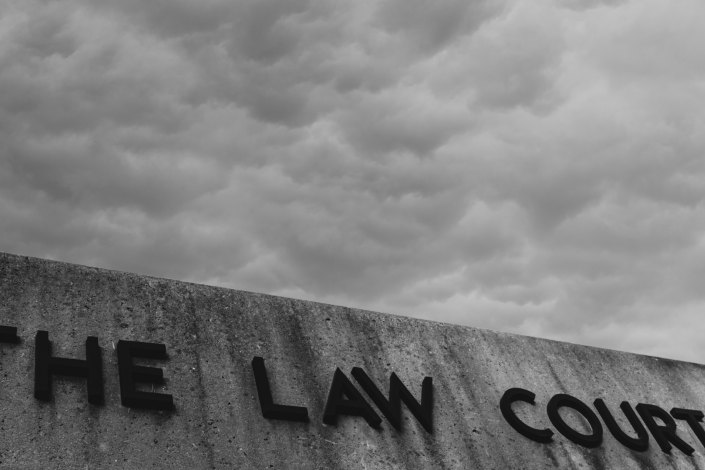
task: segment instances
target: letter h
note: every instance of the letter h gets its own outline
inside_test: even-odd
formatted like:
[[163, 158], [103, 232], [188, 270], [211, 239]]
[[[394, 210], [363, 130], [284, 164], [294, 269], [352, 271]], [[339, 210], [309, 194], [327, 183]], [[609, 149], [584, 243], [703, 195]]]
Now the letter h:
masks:
[[97, 337], [89, 336], [86, 341], [86, 360], [51, 357], [51, 343], [48, 337], [48, 332], [39, 330], [36, 334], [35, 351], [35, 376], [34, 395], [36, 399], [47, 401], [51, 400], [51, 393], [52, 375], [61, 375], [87, 378], [87, 385], [88, 401], [92, 404], [100, 405], [104, 403], [102, 356]]

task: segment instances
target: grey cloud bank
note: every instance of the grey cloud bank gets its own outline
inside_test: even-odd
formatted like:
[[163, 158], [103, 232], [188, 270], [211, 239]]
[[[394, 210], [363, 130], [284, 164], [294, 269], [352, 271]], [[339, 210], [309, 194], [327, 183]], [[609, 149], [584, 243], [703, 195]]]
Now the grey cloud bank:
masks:
[[9, 252], [363, 308], [705, 363], [705, 350], [698, 336], [705, 301], [701, 283], [705, 269], [703, 230], [704, 73], [699, 48], [703, 41], [704, 6], [696, 2], [500, 2], [490, 1], [394, 2], [253, 1], [161, 2], [59, 0], [55, 2], [7, 1], [0, 6], [0, 249]]

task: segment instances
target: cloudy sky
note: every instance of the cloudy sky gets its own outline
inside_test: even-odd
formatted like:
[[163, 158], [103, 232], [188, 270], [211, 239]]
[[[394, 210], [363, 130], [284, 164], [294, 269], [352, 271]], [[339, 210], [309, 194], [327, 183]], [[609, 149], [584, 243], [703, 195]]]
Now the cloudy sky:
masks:
[[700, 0], [434, 0], [3, 0], [0, 4], [0, 251], [305, 299], [705, 363], [705, 157], [705, 3]]

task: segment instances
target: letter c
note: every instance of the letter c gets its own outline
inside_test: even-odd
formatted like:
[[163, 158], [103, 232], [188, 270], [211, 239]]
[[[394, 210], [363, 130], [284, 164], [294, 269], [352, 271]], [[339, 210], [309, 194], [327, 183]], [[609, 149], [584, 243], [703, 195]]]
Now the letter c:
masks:
[[530, 439], [540, 443], [548, 443], [552, 441], [553, 432], [549, 429], [538, 429], [530, 427], [519, 419], [513, 411], [511, 407], [512, 403], [518, 401], [522, 401], [534, 405], [535, 394], [527, 390], [519, 388], [512, 388], [505, 392], [500, 401], [500, 410], [505, 419], [517, 432]]

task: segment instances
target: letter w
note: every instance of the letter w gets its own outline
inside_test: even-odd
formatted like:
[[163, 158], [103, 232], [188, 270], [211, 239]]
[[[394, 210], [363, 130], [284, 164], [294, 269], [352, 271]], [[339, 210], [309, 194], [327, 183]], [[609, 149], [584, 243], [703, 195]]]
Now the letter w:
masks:
[[417, 401], [394, 372], [390, 376], [389, 397], [388, 401], [362, 368], [354, 367], [351, 373], [371, 399], [396, 430], [401, 430], [401, 402], [403, 401], [411, 412], [428, 433], [432, 433], [432, 418], [433, 396], [432, 377], [425, 377], [422, 383], [421, 404]]

